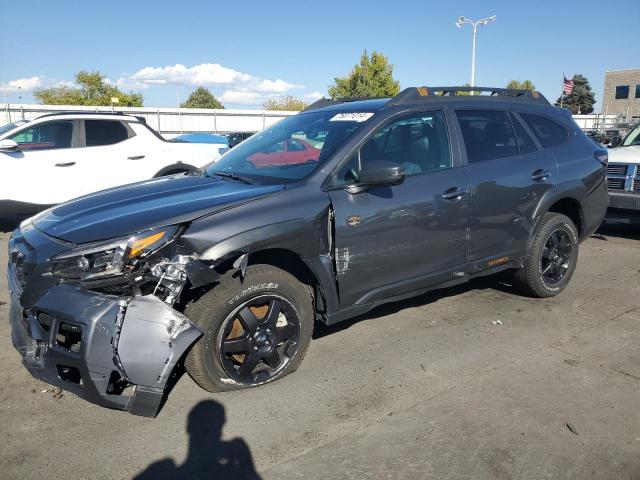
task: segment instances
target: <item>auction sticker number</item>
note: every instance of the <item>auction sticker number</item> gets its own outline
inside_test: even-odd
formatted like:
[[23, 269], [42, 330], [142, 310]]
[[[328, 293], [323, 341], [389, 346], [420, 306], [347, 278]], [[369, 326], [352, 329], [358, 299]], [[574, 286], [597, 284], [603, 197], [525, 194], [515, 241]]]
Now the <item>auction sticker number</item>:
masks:
[[346, 113], [339, 113], [332, 117], [329, 121], [342, 121], [363, 122], [375, 115], [371, 112], [348, 112]]

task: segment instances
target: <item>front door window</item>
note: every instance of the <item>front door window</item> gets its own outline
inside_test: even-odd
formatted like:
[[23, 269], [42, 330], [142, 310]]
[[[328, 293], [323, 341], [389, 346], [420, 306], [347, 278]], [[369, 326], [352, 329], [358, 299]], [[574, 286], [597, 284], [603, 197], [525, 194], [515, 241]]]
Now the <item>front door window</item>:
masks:
[[10, 138], [18, 144], [21, 151], [43, 150], [71, 148], [72, 144], [73, 121], [57, 121], [40, 124], [25, 130], [24, 130]]

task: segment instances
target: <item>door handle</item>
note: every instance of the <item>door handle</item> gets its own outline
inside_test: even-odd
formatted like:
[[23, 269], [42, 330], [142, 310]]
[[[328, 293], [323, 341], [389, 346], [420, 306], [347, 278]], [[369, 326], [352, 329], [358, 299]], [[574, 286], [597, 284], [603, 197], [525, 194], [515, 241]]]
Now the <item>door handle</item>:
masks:
[[453, 187], [448, 189], [442, 194], [442, 198], [448, 200], [456, 200], [468, 193], [466, 189], [457, 187]]
[[551, 176], [551, 172], [547, 170], [543, 169], [539, 169], [535, 171], [534, 171], [531, 176], [532, 180], [540, 182], [545, 181]]
[[127, 159], [132, 160], [137, 160], [145, 158], [145, 155], [138, 155], [134, 156], [131, 156], [127, 157]]
[[60, 167], [67, 167], [72, 166], [76, 164], [76, 162], [62, 162], [64, 163], [59, 163], [55, 164], [55, 166]]

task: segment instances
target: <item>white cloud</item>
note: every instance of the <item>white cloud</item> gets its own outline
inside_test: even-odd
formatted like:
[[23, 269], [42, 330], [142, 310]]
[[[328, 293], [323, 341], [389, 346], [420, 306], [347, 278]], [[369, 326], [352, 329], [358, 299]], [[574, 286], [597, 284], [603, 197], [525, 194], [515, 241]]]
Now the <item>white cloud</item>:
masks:
[[314, 91], [309, 93], [304, 96], [306, 99], [313, 100], [317, 100], [325, 96], [324, 95], [324, 94], [318, 91]]
[[125, 90], [136, 90], [147, 89], [149, 86], [149, 84], [129, 78], [124, 77], [120, 77], [115, 83], [112, 82], [108, 79], [106, 79], [106, 82], [117, 87], [117, 88]]
[[282, 93], [292, 89], [299, 88], [303, 87], [300, 85], [292, 84], [280, 79], [274, 81], [266, 79], [260, 81], [256, 87], [257, 90], [263, 92], [278, 93]]
[[158, 67], [145, 67], [129, 77], [132, 80], [148, 84], [158, 84], [163, 85], [170, 84], [196, 86], [225, 85], [229, 85], [237, 83], [248, 82], [252, 78], [251, 76], [223, 66], [219, 64], [205, 63], [191, 67], [187, 67], [181, 64], [177, 64], [172, 66]]
[[17, 79], [10, 81], [3, 87], [8, 91], [16, 91], [20, 90], [25, 91], [31, 91], [42, 86], [43, 85], [42, 81], [43, 77], [39, 76], [34, 76], [30, 78]]
[[256, 105], [263, 103], [266, 97], [256, 92], [241, 91], [227, 90], [220, 96], [220, 100], [224, 103], [233, 104]]
[[116, 83], [119, 87], [126, 88], [139, 89], [155, 85], [181, 85], [194, 87], [205, 86], [224, 86], [228, 88], [220, 98], [224, 102], [243, 104], [256, 104], [262, 102], [267, 94], [281, 94], [293, 89], [304, 87], [279, 78], [275, 80], [267, 79], [252, 75], [229, 68], [216, 63], [204, 63], [190, 67], [180, 64], [158, 67], [147, 66], [127, 77], [121, 77]]

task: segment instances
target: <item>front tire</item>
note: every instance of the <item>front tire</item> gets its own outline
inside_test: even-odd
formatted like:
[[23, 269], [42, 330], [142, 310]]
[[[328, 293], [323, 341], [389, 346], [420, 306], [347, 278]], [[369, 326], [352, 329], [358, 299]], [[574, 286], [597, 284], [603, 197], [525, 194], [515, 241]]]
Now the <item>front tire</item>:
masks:
[[268, 265], [253, 265], [248, 267], [243, 281], [238, 271], [229, 272], [222, 277], [219, 284], [187, 307], [185, 314], [204, 331], [203, 337], [190, 349], [185, 361], [186, 370], [198, 385], [207, 391], [214, 392], [253, 387], [279, 379], [296, 370], [305, 354], [312, 335], [314, 315], [312, 298], [310, 289], [284, 270]]
[[529, 246], [529, 250], [522, 269], [518, 270], [513, 274], [515, 286], [524, 293], [534, 297], [545, 298], [555, 296], [564, 290], [568, 284], [575, 270], [579, 251], [579, 239], [577, 230], [573, 222], [566, 216], [558, 213], [548, 212], [543, 217], [534, 230]]

